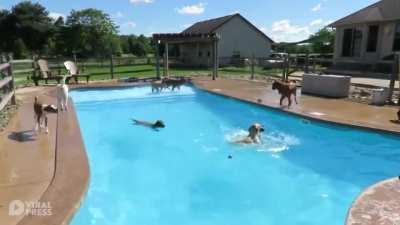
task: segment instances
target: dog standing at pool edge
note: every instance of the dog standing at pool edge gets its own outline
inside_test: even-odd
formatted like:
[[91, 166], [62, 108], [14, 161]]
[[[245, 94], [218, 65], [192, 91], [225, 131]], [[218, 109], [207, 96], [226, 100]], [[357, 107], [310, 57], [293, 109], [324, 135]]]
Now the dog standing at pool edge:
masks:
[[280, 104], [281, 106], [282, 104], [284, 99], [287, 98], [288, 98], [288, 107], [290, 107], [292, 103], [292, 101], [291, 96], [294, 95], [294, 99], [296, 103], [297, 104], [298, 104], [297, 99], [297, 88], [296, 83], [295, 81], [283, 82], [279, 81], [275, 81], [272, 86], [273, 91], [274, 90], [278, 90], [279, 94], [281, 95]]
[[[34, 102], [34, 110], [35, 128], [35, 132], [39, 131], [44, 127], [47, 134], [49, 132], [48, 129], [48, 120], [46, 111], [44, 110], [45, 106], [45, 105], [40, 102], [38, 96], [36, 96]], [[44, 126], [43, 125], [44, 122]]]
[[60, 110], [67, 110], [68, 104], [68, 92], [69, 90], [67, 85], [65, 81], [66, 80], [66, 76], [64, 76], [63, 80], [62, 78], [62, 83], [59, 85], [57, 85], [57, 97], [58, 103]]

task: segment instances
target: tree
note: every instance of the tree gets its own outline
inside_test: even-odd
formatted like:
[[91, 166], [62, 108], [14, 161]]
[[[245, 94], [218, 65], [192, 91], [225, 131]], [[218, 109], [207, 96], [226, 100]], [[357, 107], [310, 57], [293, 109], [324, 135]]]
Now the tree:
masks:
[[29, 50], [36, 53], [40, 53], [46, 45], [48, 41], [52, 34], [52, 24], [49, 15], [48, 11], [43, 6], [38, 3], [33, 3], [29, 1], [24, 1], [12, 7], [11, 14], [8, 15], [9, 18], [7, 21], [11, 23], [8, 26], [14, 37], [22, 39], [23, 42]]
[[28, 51], [22, 39], [17, 39], [14, 43], [14, 52], [13, 50], [14, 58], [17, 59], [22, 59], [28, 57]]
[[309, 39], [312, 44], [312, 49], [314, 53], [320, 53], [324, 54], [331, 53], [334, 51], [334, 46], [335, 30], [328, 28], [324, 28], [320, 30], [315, 34], [310, 36], [310, 39]]
[[118, 28], [110, 18], [110, 16], [100, 10], [94, 9], [86, 9], [78, 11], [73, 10], [67, 19], [66, 23], [65, 38], [67, 51], [71, 52], [75, 52], [82, 56], [89, 56], [104, 57], [112, 54], [115, 49], [120, 49], [119, 40], [115, 40]]

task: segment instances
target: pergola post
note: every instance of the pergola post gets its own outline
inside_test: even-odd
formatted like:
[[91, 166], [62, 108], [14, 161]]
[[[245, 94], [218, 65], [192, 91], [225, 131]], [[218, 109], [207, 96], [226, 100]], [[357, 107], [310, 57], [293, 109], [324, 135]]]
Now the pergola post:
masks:
[[159, 46], [160, 41], [158, 40], [156, 40], [156, 67], [157, 79], [161, 79], [160, 72], [160, 61]]
[[219, 65], [218, 58], [218, 38], [216, 37], [213, 41], [213, 70], [212, 79], [215, 80], [218, 76], [218, 69]]
[[391, 74], [389, 87], [388, 102], [390, 103], [392, 102], [393, 92], [394, 92], [396, 79], [398, 79], [399, 69], [399, 55], [395, 53], [394, 55], [394, 59], [392, 67], [392, 72]]
[[164, 76], [169, 78], [169, 53], [168, 55], [169, 49], [168, 42], [165, 42], [165, 46], [164, 61]]

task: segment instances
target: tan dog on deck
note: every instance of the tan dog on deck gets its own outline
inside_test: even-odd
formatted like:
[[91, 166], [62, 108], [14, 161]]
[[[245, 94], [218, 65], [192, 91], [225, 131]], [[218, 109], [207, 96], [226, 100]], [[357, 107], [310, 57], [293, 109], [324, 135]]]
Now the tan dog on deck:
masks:
[[49, 132], [48, 127], [48, 122], [47, 113], [45, 110], [46, 105], [42, 104], [39, 100], [38, 96], [36, 96], [34, 102], [34, 107], [33, 105], [34, 112], [35, 128], [35, 132], [41, 131], [42, 128], [45, 128], [45, 132], [47, 133]]
[[250, 126], [248, 130], [249, 134], [246, 138], [242, 139], [243, 140], [236, 141], [236, 143], [241, 144], [260, 144], [262, 143], [261, 138], [261, 133], [265, 131], [265, 130], [262, 125], [258, 123], [254, 123], [254, 124]]
[[296, 81], [283, 82], [281, 81], [275, 81], [272, 86], [273, 91], [274, 90], [278, 90], [279, 94], [281, 95], [280, 104], [282, 107], [283, 101], [286, 98], [288, 98], [288, 106], [289, 108], [292, 104], [292, 100], [291, 96], [293, 95], [294, 97], [295, 103], [298, 104], [297, 99], [297, 90]]

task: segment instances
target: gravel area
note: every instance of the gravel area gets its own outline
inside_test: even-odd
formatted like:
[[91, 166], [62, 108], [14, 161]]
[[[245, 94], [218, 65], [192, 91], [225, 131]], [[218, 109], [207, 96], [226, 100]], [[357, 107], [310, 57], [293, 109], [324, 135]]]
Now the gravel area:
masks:
[[17, 112], [18, 106], [19, 104], [17, 103], [16, 105], [12, 105], [10, 104], [6, 105], [4, 109], [1, 111], [0, 112], [0, 132], [4, 131], [5, 128], [14, 114]]

